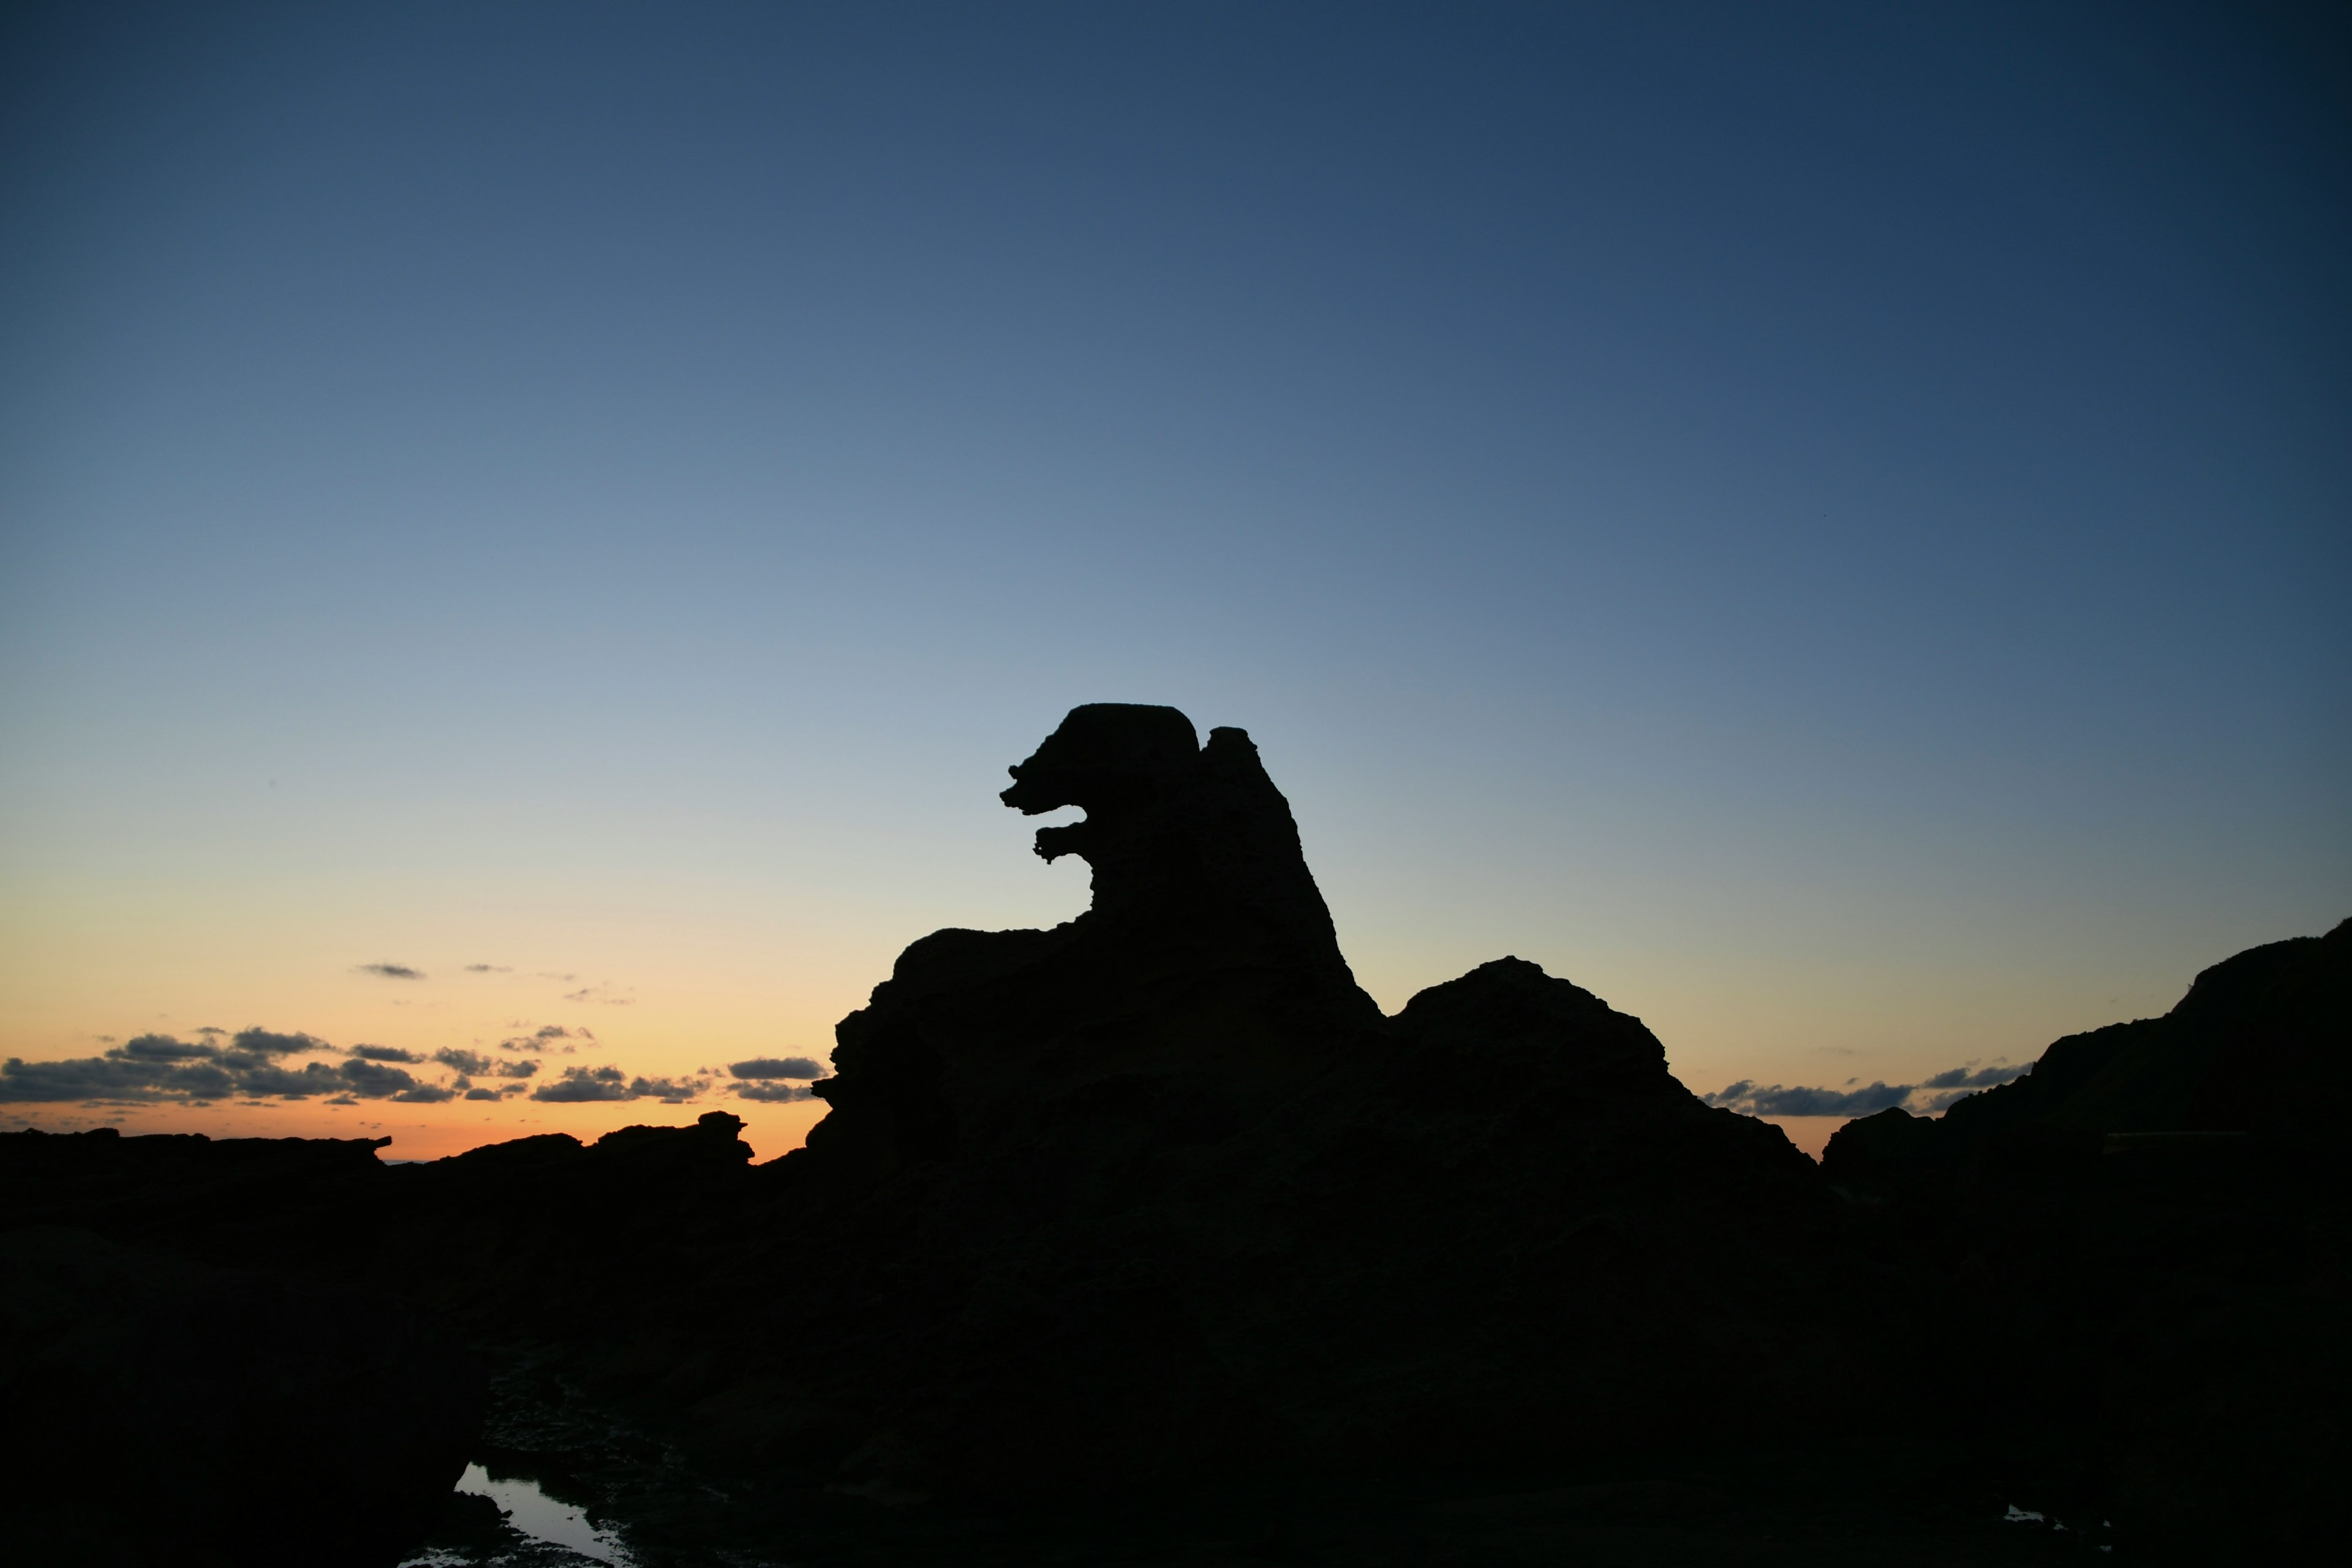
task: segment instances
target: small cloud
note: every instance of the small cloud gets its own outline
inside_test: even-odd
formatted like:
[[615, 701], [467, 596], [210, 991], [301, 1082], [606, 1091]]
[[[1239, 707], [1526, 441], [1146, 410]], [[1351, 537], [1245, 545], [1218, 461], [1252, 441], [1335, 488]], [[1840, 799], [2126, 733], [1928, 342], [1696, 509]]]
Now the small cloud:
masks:
[[150, 1034], [138, 1037], [106, 1055], [128, 1059], [149, 1061], [177, 1061], [215, 1058], [220, 1055], [218, 1048], [207, 1043], [184, 1043], [172, 1037], [156, 1034]]
[[538, 1072], [541, 1062], [536, 1059], [513, 1060], [501, 1058], [495, 1064], [495, 1075], [500, 1078], [520, 1079], [530, 1078]]
[[385, 1098], [429, 1102], [451, 1097], [447, 1089], [434, 1089], [428, 1094], [421, 1093], [432, 1086], [422, 1085], [414, 1076], [400, 1068], [384, 1066], [361, 1059], [348, 1059], [341, 1064], [341, 1074], [352, 1092], [363, 1098], [377, 1099]]
[[231, 1042], [235, 1051], [257, 1057], [296, 1055], [327, 1051], [332, 1048], [324, 1040], [301, 1033], [281, 1034], [253, 1026], [237, 1032]]
[[610, 1066], [598, 1068], [565, 1068], [558, 1080], [543, 1084], [532, 1092], [530, 1099], [541, 1102], [562, 1103], [621, 1100], [631, 1099], [626, 1074]]
[[458, 1047], [445, 1047], [433, 1053], [433, 1060], [467, 1077], [487, 1076], [491, 1070], [492, 1059], [480, 1053]]
[[439, 1103], [456, 1098], [457, 1091], [451, 1089], [429, 1084], [417, 1084], [389, 1096], [391, 1101], [405, 1103]]
[[1958, 1089], [1978, 1089], [1999, 1086], [2026, 1075], [2031, 1071], [2031, 1066], [2012, 1066], [1998, 1065], [1971, 1071], [1969, 1068], [1953, 1068], [1924, 1079], [1918, 1087], [1925, 1089], [1938, 1090]]
[[346, 1107], [358, 1105], [359, 1101], [347, 1094], [327, 1100], [321, 1103], [331, 1106]]
[[465, 1091], [464, 1099], [468, 1101], [498, 1101], [501, 1097], [499, 1090], [482, 1088], [469, 1088]]
[[812, 1099], [810, 1087], [776, 1081], [756, 1080], [735, 1083], [730, 1086], [731, 1092], [739, 1098], [761, 1102], [789, 1102]]
[[539, 1086], [530, 1096], [535, 1101], [559, 1103], [632, 1100], [651, 1098], [671, 1104], [684, 1103], [697, 1097], [705, 1086], [690, 1079], [631, 1078], [614, 1066], [592, 1068], [565, 1068], [557, 1080]]
[[197, 1028], [192, 1032], [201, 1036], [215, 1037], [226, 1035], [228, 1031], [217, 1026], [207, 1026]]
[[358, 973], [372, 973], [384, 978], [399, 980], [421, 980], [425, 978], [424, 973], [409, 965], [389, 963], [371, 963], [355, 966]]
[[379, 1063], [418, 1064], [426, 1059], [420, 1055], [404, 1048], [358, 1043], [350, 1048], [349, 1054], [352, 1058]]
[[733, 1078], [745, 1079], [813, 1079], [824, 1076], [824, 1069], [813, 1058], [805, 1057], [777, 1058], [761, 1058], [730, 1064], [727, 1069]]
[[236, 1079], [236, 1090], [252, 1100], [273, 1095], [297, 1100], [312, 1095], [354, 1092], [365, 1097], [371, 1092], [364, 1079], [353, 1082], [355, 1075], [385, 1074], [399, 1080], [408, 1080], [408, 1075], [396, 1068], [381, 1068], [363, 1061], [352, 1060], [340, 1064], [307, 1063], [299, 1072], [265, 1062], [241, 1069]]
[[474, 973], [511, 973], [510, 967], [486, 963], [470, 963], [464, 966], [464, 972]]
[[1759, 1086], [1749, 1080], [1742, 1080], [1715, 1093], [1700, 1097], [1706, 1103], [1757, 1116], [1864, 1116], [1903, 1103], [1914, 1086], [1876, 1083], [1851, 1090], [1807, 1087]]

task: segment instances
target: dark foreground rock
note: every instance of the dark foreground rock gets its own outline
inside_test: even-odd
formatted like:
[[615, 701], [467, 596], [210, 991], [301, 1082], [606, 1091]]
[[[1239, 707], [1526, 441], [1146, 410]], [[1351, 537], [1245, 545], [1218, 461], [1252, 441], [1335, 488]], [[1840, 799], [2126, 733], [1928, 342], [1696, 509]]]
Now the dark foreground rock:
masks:
[[1968, 1343], [1999, 1374], [1957, 1386], [1943, 1402], [1944, 1415], [1977, 1451], [2006, 1455], [2019, 1491], [2120, 1521], [2119, 1548], [2137, 1557], [2189, 1563], [2266, 1563], [2333, 1555], [2335, 1499], [2351, 1447], [2352, 1171], [2347, 1171], [2339, 1091], [2352, 1052], [2352, 921], [2326, 934], [2252, 948], [2205, 971], [2164, 1016], [2113, 1026], [2054, 1042], [2026, 1079], [1960, 1101], [1937, 1121], [1889, 1110], [1843, 1127], [1824, 1151], [1823, 1175], [1859, 1208], [1906, 1279], [1897, 1310], [1936, 1341]]
[[[1085, 821], [1039, 832], [1038, 853], [1089, 860], [1093, 907], [1053, 931], [940, 931], [915, 942], [839, 1033], [828, 1114], [801, 1152], [752, 1168], [734, 1119], [501, 1144], [428, 1165], [386, 1169], [365, 1149], [145, 1139], [0, 1137], [0, 1226], [76, 1225], [153, 1253], [396, 1294], [456, 1323], [498, 1368], [500, 1405], [479, 1450], [625, 1522], [646, 1563], [1190, 1563], [1740, 1562], [2277, 1561], [2324, 1551], [2345, 1445], [2347, 1226], [2335, 1093], [2347, 1060], [2347, 933], [2257, 950], [2209, 971], [2172, 1016], [2062, 1041], [2032, 1076], [1928, 1122], [1893, 1113], [1849, 1126], [1817, 1168], [1772, 1127], [1699, 1102], [1639, 1020], [1521, 960], [1489, 963], [1383, 1016], [1349, 974], [1285, 801], [1240, 730], [1197, 735], [1173, 709], [1076, 709], [1003, 792], [1024, 813], [1081, 806]], [[452, 1505], [447, 1540], [505, 1540], [477, 1505]], [[163, 1460], [123, 1436], [118, 1454], [135, 1491]]]
[[285, 1281], [121, 1247], [86, 1231], [40, 1226], [0, 1235], [0, 1562], [31, 1564], [388, 1564], [431, 1523], [465, 1464], [480, 1414], [483, 1375], [470, 1355], [409, 1310], [332, 1287]]

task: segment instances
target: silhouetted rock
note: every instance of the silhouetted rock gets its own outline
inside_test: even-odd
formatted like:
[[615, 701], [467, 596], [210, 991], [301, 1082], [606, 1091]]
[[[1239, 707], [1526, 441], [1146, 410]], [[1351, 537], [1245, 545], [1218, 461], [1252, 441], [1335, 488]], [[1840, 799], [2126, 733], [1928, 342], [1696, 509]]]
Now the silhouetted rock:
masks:
[[2109, 1153], [2210, 1158], [2229, 1156], [2228, 1134], [2308, 1143], [2336, 1142], [2337, 1110], [2352, 1063], [2352, 921], [2322, 938], [2297, 938], [2249, 949], [2200, 973], [2180, 1002], [2161, 1017], [2113, 1025], [2054, 1041], [2023, 1078], [1956, 1102], [1939, 1121], [1909, 1118], [1898, 1109], [1841, 1127], [1824, 1151], [1823, 1168], [1832, 1181], [1849, 1184], [1958, 1180], [1967, 1175], [2086, 1165]]
[[[1893, 1110], [1842, 1128], [1817, 1168], [1769, 1124], [1700, 1102], [1641, 1021], [1515, 957], [1481, 965], [1383, 1017], [1348, 971], [1286, 804], [1241, 730], [1196, 731], [1173, 709], [1098, 704], [1075, 710], [1003, 792], [1024, 813], [1080, 806], [1086, 820], [1039, 831], [1038, 853], [1090, 862], [1092, 907], [1052, 931], [940, 931], [914, 942], [839, 1031], [826, 1116], [800, 1152], [755, 1169], [730, 1115], [579, 1141], [554, 1134], [388, 1169], [367, 1142], [0, 1136], [0, 1227], [68, 1224], [175, 1260], [68, 1247], [53, 1267], [130, 1315], [239, 1299], [276, 1323], [285, 1287], [200, 1266], [266, 1268], [427, 1304], [563, 1401], [608, 1401], [657, 1436], [579, 1439], [602, 1469], [660, 1468], [658, 1527], [688, 1535], [709, 1493], [677, 1480], [673, 1444], [740, 1486], [782, 1488], [793, 1520], [877, 1500], [1034, 1505], [1048, 1521], [1118, 1500], [1297, 1499], [1326, 1486], [1463, 1487], [1485, 1501], [1414, 1507], [1432, 1563], [1503, 1555], [1830, 1561], [1765, 1542], [1888, 1541], [1885, 1560], [2008, 1561], [2004, 1501], [2115, 1526], [2117, 1560], [2264, 1561], [2323, 1552], [2343, 1452], [2352, 1240], [2336, 1110], [2352, 1041], [2352, 924], [2216, 964], [2169, 1015], [2060, 1040], [2027, 1077], [1927, 1120]], [[70, 1388], [106, 1358], [69, 1348], [28, 1360], [67, 1439], [147, 1478], [164, 1450]], [[250, 1396], [252, 1430], [283, 1430], [333, 1374]], [[1851, 1516], [1788, 1489], [1868, 1475], [1874, 1500]], [[1265, 1559], [1369, 1561], [1360, 1543], [1320, 1560], [1293, 1541]], [[838, 1542], [864, 1541], [867, 1516], [828, 1513]], [[929, 1539], [950, 1561], [969, 1537], [944, 1524]], [[242, 1366], [275, 1354], [225, 1329]], [[1966, 1540], [1968, 1556], [1919, 1555], [1920, 1542]], [[428, 1334], [394, 1360], [436, 1365]]]
[[121, 1248], [85, 1231], [37, 1226], [0, 1235], [0, 1560], [30, 1564], [288, 1563], [386, 1568], [435, 1521], [467, 1458], [481, 1407], [482, 1374], [467, 1354], [406, 1310], [355, 1292], [275, 1279]]
[[835, 1184], [876, 1182], [907, 1165], [971, 1154], [999, 1138], [1027, 1136], [1039, 1106], [1124, 1078], [1181, 1119], [1215, 1122], [1249, 1114], [1241, 1102], [1286, 1093], [1381, 1021], [1339, 954], [1330, 918], [1304, 861], [1295, 822], [1243, 731], [1221, 728], [1197, 747], [1190, 721], [1172, 709], [1100, 704], [1078, 708], [1014, 773], [1004, 801], [1032, 815], [1075, 804], [1089, 810], [1085, 822], [1039, 830], [1039, 855], [1079, 854], [1093, 868], [1093, 907], [1053, 931], [939, 931], [908, 947], [866, 1007], [838, 1026], [834, 1077], [813, 1088], [835, 1110], [811, 1133], [804, 1178]]
[[2325, 1553], [2347, 1447], [2340, 1413], [2352, 1402], [2352, 1360], [2341, 1327], [2352, 1307], [2352, 1194], [2343, 1160], [2339, 1090], [2352, 1041], [2352, 923], [2327, 934], [2254, 947], [2204, 971], [2168, 1014], [2069, 1037], [2053, 1044], [2026, 1078], [1959, 1101], [1937, 1121], [1890, 1110], [1842, 1127], [1824, 1152], [1823, 1173], [1839, 1187], [1874, 1205], [1880, 1242], [1908, 1279], [1893, 1304], [1931, 1341], [1969, 1343], [1995, 1373], [1954, 1388], [1943, 1414], [1974, 1453], [2004, 1456], [2015, 1492], [2118, 1521], [2117, 1549], [2145, 1561], [2260, 1563]]
[[1041, 855], [1081, 854], [1095, 869], [1091, 910], [1054, 931], [941, 931], [917, 942], [839, 1032], [828, 1116], [773, 1177], [793, 1196], [792, 1263], [730, 1337], [825, 1348], [794, 1369], [771, 1418], [719, 1396], [735, 1435], [880, 1496], [1043, 1492], [1362, 1466], [1514, 1461], [1643, 1439], [1694, 1419], [1724, 1430], [1794, 1401], [1839, 1355], [1835, 1312], [1794, 1259], [1814, 1252], [1827, 1193], [1777, 1128], [1703, 1105], [1668, 1074], [1662, 1047], [1639, 1022], [1528, 963], [1506, 959], [1421, 995], [1387, 1021], [1348, 973], [1288, 810], [1242, 731], [1221, 728], [1197, 748], [1190, 721], [1169, 708], [1081, 707], [1014, 773], [1005, 802], [1031, 813], [1077, 804], [1088, 819], [1039, 833]]

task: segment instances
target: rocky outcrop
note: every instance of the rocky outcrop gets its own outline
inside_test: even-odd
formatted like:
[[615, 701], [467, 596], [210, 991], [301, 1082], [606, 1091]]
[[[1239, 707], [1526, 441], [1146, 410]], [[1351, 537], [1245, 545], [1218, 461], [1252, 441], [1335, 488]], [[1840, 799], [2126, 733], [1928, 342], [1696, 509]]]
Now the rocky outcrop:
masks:
[[905, 1167], [974, 1154], [1034, 1126], [1036, 1108], [1078, 1094], [1147, 1093], [1181, 1117], [1247, 1117], [1244, 1103], [1280, 1097], [1364, 1042], [1381, 1018], [1341, 958], [1330, 918], [1305, 862], [1295, 821], [1244, 731], [1220, 728], [1201, 746], [1189, 719], [1170, 708], [1099, 704], [1077, 708], [1013, 774], [1003, 801], [1029, 815], [1081, 805], [1087, 819], [1037, 833], [1040, 856], [1080, 855], [1092, 868], [1092, 907], [1055, 931], [940, 931], [908, 947], [868, 1005], [838, 1026], [834, 1077], [814, 1088], [834, 1110], [811, 1134], [803, 1177], [836, 1187], [875, 1183]]
[[384, 1568], [426, 1530], [466, 1463], [481, 1406], [482, 1371], [453, 1340], [404, 1307], [354, 1291], [220, 1268], [119, 1247], [84, 1230], [37, 1226], [0, 1234], [0, 1560], [30, 1564], [310, 1564]]
[[1972, 1453], [2006, 1456], [2011, 1489], [2036, 1507], [2117, 1521], [2116, 1551], [2147, 1562], [2254, 1563], [2324, 1554], [2347, 1444], [2341, 1413], [2352, 1400], [2352, 1362], [2340, 1330], [2352, 1301], [2352, 1182], [2344, 1163], [2339, 1092], [2352, 1043], [2352, 921], [2326, 934], [2253, 947], [2204, 971], [2169, 1013], [2058, 1040], [2023, 1079], [1959, 1101], [1938, 1121], [1889, 1110], [1841, 1128], [1825, 1151], [1823, 1174], [1859, 1205], [1905, 1283], [1890, 1299], [1928, 1340], [1970, 1343], [1994, 1373], [1952, 1389], [1942, 1414]]
[[[139, 1327], [176, 1312], [292, 1324], [258, 1268], [429, 1305], [562, 1399], [606, 1400], [737, 1486], [784, 1488], [795, 1520], [813, 1500], [1035, 1505], [1045, 1520], [1135, 1499], [1296, 1498], [1322, 1486], [1526, 1486], [1507, 1512], [1532, 1561], [1610, 1550], [1665, 1561], [1704, 1514], [1727, 1562], [1766, 1541], [1829, 1540], [1820, 1503], [1790, 1501], [1805, 1477], [1875, 1477], [1871, 1531], [1921, 1542], [2015, 1502], [2078, 1522], [2114, 1519], [2118, 1560], [2278, 1561], [2323, 1551], [2352, 1379], [2341, 1338], [2352, 1247], [2333, 1094], [2345, 1072], [2351, 931], [2254, 950], [2208, 971], [2170, 1015], [2061, 1040], [2029, 1076], [1929, 1121], [1891, 1111], [1845, 1127], [1816, 1168], [1771, 1125], [1700, 1102], [1640, 1020], [1516, 957], [1484, 964], [1383, 1016], [1349, 974], [1286, 804], [1243, 731], [1197, 731], [1173, 709], [1088, 705], [1013, 770], [1008, 806], [1087, 816], [1038, 832], [1038, 853], [1089, 862], [1092, 907], [1052, 931], [941, 931], [913, 943], [839, 1031], [826, 1116], [799, 1152], [751, 1168], [736, 1119], [501, 1144], [428, 1165], [385, 1168], [370, 1144], [0, 1136], [0, 1226], [81, 1226], [123, 1246], [7, 1237], [90, 1300], [126, 1304], [97, 1339], [169, 1388], [171, 1335]], [[113, 1412], [121, 1388], [31, 1295], [19, 1331], [43, 1350], [8, 1394], [57, 1425], [63, 1453], [115, 1452], [131, 1488], [175, 1499], [163, 1453]], [[281, 1369], [227, 1398], [241, 1427], [290, 1444], [325, 1388], [368, 1400], [392, 1327], [288, 1371], [267, 1344], [310, 1345], [291, 1326], [252, 1340], [223, 1327], [226, 1364]], [[668, 1484], [673, 1523], [704, 1509], [704, 1489]], [[398, 1357], [434, 1364], [429, 1332]]]
[[586, 1147], [566, 1135], [526, 1139], [429, 1164], [387, 1167], [375, 1157], [383, 1140], [241, 1140], [25, 1131], [0, 1139], [0, 1562], [110, 1565], [267, 1563], [390, 1568], [437, 1520], [476, 1440], [485, 1368], [457, 1331], [482, 1342], [594, 1342], [623, 1311], [657, 1299], [668, 1276], [728, 1233], [713, 1209], [740, 1194], [749, 1155], [737, 1117], [709, 1112], [695, 1128], [624, 1128]]
[[2260, 1145], [2315, 1149], [2339, 1141], [2337, 1110], [2352, 1064], [2352, 920], [2319, 938], [2297, 938], [2251, 948], [2200, 973], [2180, 1002], [2162, 1016], [2110, 1026], [2062, 1038], [2047, 1047], [2026, 1077], [1958, 1101], [1937, 1121], [1912, 1117], [1897, 1107], [1840, 1128], [1824, 1152], [1823, 1169], [1833, 1183], [1867, 1190], [2092, 1169], [2109, 1153], [2211, 1160], [2237, 1157]]
[[1723, 1430], [1779, 1409], [1838, 1358], [1843, 1331], [1822, 1286], [1823, 1193], [1812, 1166], [1771, 1126], [1706, 1107], [1670, 1076], [1661, 1046], [1640, 1023], [1530, 963], [1505, 959], [1424, 994], [1385, 1020], [1346, 968], [1288, 810], [1243, 731], [1218, 729], [1203, 746], [1174, 710], [1100, 705], [1078, 709], [1014, 773], [1005, 802], [1030, 814], [1079, 805], [1087, 819], [1038, 834], [1041, 855], [1081, 854], [1094, 869], [1092, 908], [1053, 931], [940, 931], [911, 946], [866, 1006], [840, 1025], [828, 1117], [770, 1179], [789, 1196], [792, 1268], [730, 1337], [827, 1347], [790, 1373], [795, 1399], [772, 1432], [737, 1431], [877, 1496], [993, 1494], [1391, 1465], [1511, 1460], [1634, 1442], [1694, 1419]]

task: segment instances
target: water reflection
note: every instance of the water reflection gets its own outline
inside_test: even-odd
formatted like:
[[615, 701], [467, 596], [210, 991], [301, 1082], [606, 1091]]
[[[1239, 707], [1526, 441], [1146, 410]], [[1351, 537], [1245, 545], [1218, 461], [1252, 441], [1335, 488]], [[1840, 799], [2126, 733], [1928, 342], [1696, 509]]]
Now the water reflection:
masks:
[[[559, 1547], [579, 1557], [614, 1564], [615, 1568], [634, 1568], [635, 1562], [614, 1530], [594, 1527], [581, 1508], [547, 1496], [536, 1480], [518, 1478], [492, 1478], [479, 1462], [468, 1464], [454, 1489], [488, 1498], [505, 1516], [504, 1524], [533, 1541]], [[457, 1568], [472, 1559], [437, 1549], [405, 1564], [402, 1568]]]

